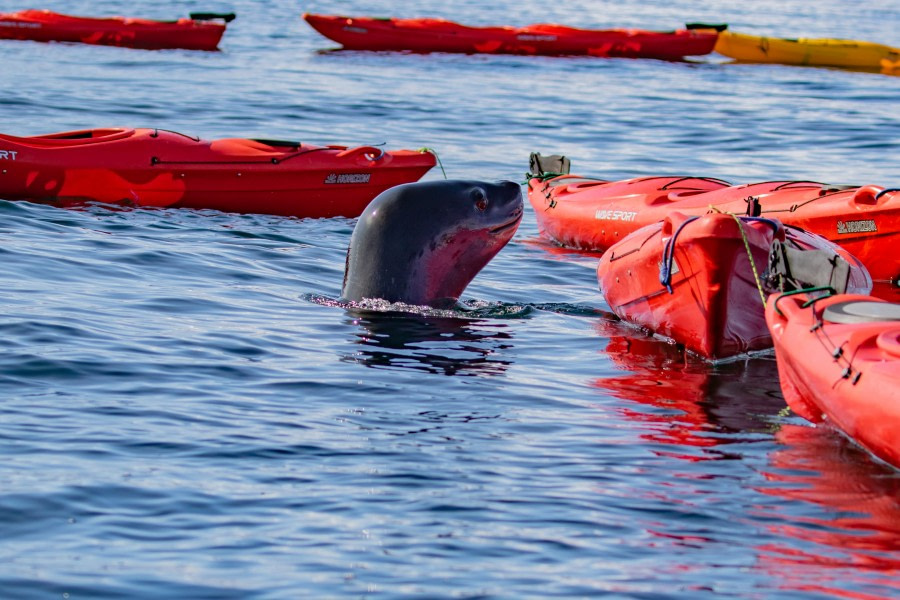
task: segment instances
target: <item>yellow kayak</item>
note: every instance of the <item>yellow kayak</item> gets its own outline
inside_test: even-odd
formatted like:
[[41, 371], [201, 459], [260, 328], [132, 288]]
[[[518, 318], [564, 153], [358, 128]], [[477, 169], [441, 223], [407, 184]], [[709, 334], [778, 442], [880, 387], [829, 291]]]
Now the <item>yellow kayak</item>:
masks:
[[893, 69], [900, 65], [900, 49], [880, 44], [862, 41], [834, 39], [813, 39], [809, 38], [789, 39], [767, 37], [730, 32], [720, 31], [715, 50], [720, 54], [739, 61], [777, 63], [799, 65], [826, 66], [871, 69]]

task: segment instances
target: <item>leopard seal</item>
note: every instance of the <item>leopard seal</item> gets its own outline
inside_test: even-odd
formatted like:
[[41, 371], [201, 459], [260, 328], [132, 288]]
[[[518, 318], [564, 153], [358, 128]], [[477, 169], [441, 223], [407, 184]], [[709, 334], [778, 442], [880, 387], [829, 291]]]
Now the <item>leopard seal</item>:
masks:
[[384, 191], [369, 204], [357, 221], [348, 247], [342, 291], [342, 301], [357, 302], [367, 299], [381, 299], [394, 303], [443, 308], [453, 307], [465, 288], [477, 274], [513, 237], [523, 217], [523, 201], [520, 185], [512, 181], [491, 182], [462, 180], [445, 180], [400, 185]]

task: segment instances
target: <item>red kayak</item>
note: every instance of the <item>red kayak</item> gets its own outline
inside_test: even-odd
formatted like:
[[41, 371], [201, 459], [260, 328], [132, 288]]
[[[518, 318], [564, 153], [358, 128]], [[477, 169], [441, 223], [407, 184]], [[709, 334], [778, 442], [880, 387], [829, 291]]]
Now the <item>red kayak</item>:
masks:
[[874, 279], [892, 281], [900, 278], [900, 190], [877, 186], [845, 187], [805, 181], [774, 181], [733, 186], [723, 180], [700, 177], [645, 177], [620, 181], [607, 181], [542, 170], [547, 167], [562, 170], [560, 157], [542, 157], [532, 159], [532, 177], [529, 182], [528, 196], [534, 210], [541, 233], [564, 246], [587, 250], [605, 250], [628, 234], [642, 227], [659, 221], [673, 210], [692, 215], [706, 214], [712, 205], [721, 211], [744, 215], [755, 207], [753, 214], [776, 218], [785, 224], [806, 229], [841, 245], [862, 261]]
[[226, 23], [234, 19], [234, 14], [192, 13], [190, 18], [184, 18], [173, 21], [158, 21], [145, 19], [120, 17], [96, 18], [65, 15], [45, 10], [30, 9], [14, 13], [0, 14], [0, 39], [30, 40], [44, 42], [70, 42], [147, 49], [168, 49], [215, 50], [226, 29]]
[[767, 303], [766, 318], [774, 342], [781, 386], [786, 400], [795, 413], [814, 423], [828, 422], [884, 461], [900, 468], [900, 304], [860, 295], [839, 295], [815, 299], [806, 294], [788, 295], [772, 296]]
[[672, 340], [704, 358], [716, 360], [771, 347], [772, 342], [764, 317], [765, 298], [774, 291], [814, 286], [826, 286], [855, 293], [870, 293], [872, 281], [863, 265], [845, 250], [819, 236], [783, 225], [776, 220], [715, 213], [692, 217], [673, 211], [662, 221], [638, 230], [612, 246], [601, 258], [597, 270], [599, 286], [608, 305], [621, 318]]
[[374, 18], [307, 14], [302, 17], [322, 35], [339, 43], [346, 49], [359, 50], [507, 54], [530, 55], [578, 55], [602, 57], [649, 58], [680, 60], [687, 56], [705, 55], [713, 51], [719, 33], [709, 29], [699, 30], [687, 29], [665, 32], [628, 29], [588, 30], [552, 24], [537, 24], [519, 28], [503, 26], [473, 27], [442, 19], [421, 18], [417, 19]]
[[437, 162], [431, 152], [406, 150], [385, 151], [374, 147], [319, 146], [271, 140], [227, 139], [208, 141], [165, 130], [114, 128], [67, 132], [33, 137], [16, 137], [0, 134], [0, 198], [56, 203], [65, 207], [91, 201], [146, 207], [175, 207], [303, 217], [356, 217], [376, 195], [393, 186], [418, 180]]

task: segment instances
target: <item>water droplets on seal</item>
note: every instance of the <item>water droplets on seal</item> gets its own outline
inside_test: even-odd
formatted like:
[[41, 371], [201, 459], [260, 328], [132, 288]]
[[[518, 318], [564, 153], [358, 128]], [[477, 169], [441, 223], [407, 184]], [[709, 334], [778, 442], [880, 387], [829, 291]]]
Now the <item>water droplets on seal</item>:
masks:
[[520, 185], [510, 181], [491, 183], [479, 181], [449, 180], [407, 184], [388, 189], [373, 200], [358, 219], [349, 244], [342, 293], [343, 300], [352, 302], [370, 298], [421, 306], [442, 308], [454, 305], [470, 281], [512, 238], [522, 218], [523, 203]]

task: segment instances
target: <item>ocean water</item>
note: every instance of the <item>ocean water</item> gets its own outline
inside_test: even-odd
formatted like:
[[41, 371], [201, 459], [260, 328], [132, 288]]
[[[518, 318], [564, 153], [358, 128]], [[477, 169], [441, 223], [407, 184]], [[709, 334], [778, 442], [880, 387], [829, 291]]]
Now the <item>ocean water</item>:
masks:
[[[595, 256], [560, 251], [540, 241], [530, 207], [514, 240], [476, 277], [462, 298], [474, 315], [359, 314], [337, 305], [347, 245], [354, 220], [311, 220], [179, 210], [71, 209], [0, 200], [0, 596], [6, 598], [267, 598], [325, 597], [434, 598], [887, 598], [900, 596], [900, 475], [828, 428], [814, 428], [785, 410], [772, 355], [710, 366], [611, 318], [596, 287]], [[170, 1], [44, 2], [60, 12], [175, 18], [195, 9], [238, 12], [217, 54], [0, 41], [0, 132], [20, 135], [105, 126], [158, 127], [206, 137], [261, 137], [437, 150], [449, 177], [523, 180], [530, 151], [568, 154], [576, 172], [613, 178], [679, 173], [748, 181], [787, 178], [897, 186], [900, 139], [900, 79], [879, 74], [770, 65], [733, 65], [714, 55], [695, 62], [340, 52], [301, 21], [300, 12], [445, 17], [472, 24], [559, 22], [594, 27], [676, 28], [686, 21], [729, 22], [734, 29], [790, 37], [848, 37], [899, 45], [900, 7], [896, 2], [708, 1], [455, 2], [394, 3], [215, 0], [196, 7]], [[1, 0], [0, 12], [26, 7]]]

